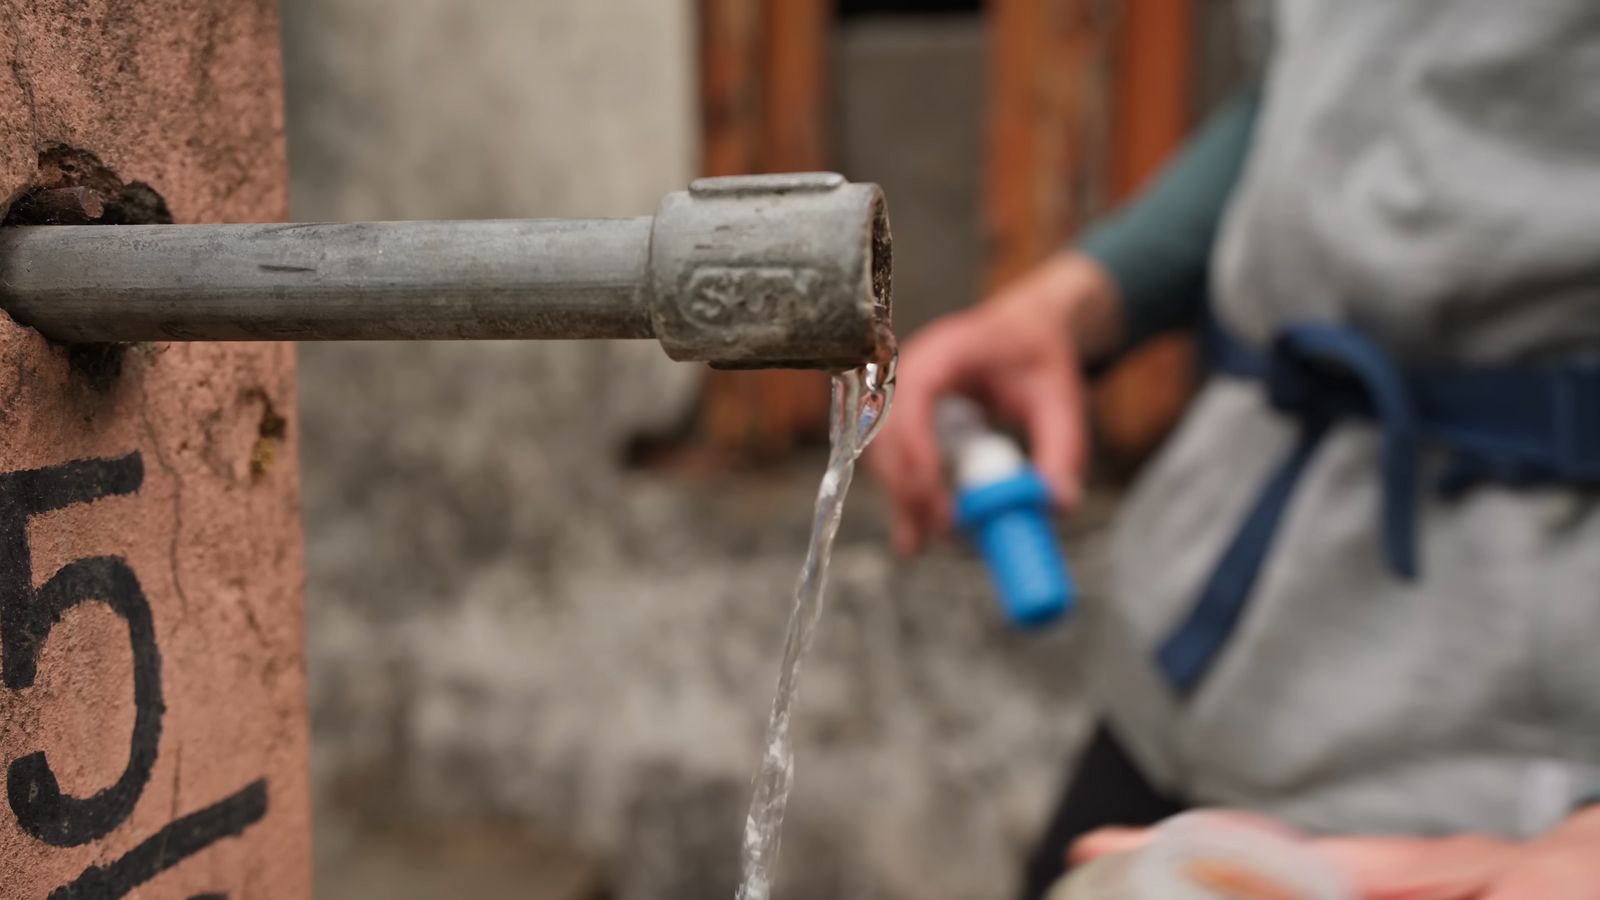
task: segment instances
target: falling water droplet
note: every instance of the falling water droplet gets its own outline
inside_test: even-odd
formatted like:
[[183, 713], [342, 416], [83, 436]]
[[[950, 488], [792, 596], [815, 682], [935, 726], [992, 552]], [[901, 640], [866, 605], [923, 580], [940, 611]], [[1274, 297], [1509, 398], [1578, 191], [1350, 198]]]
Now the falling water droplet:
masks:
[[894, 392], [896, 358], [883, 365], [872, 364], [833, 376], [830, 421], [830, 455], [814, 507], [813, 525], [805, 561], [795, 590], [795, 600], [786, 635], [776, 694], [770, 715], [763, 755], [753, 781], [752, 796], [742, 842], [742, 881], [735, 900], [769, 900], [780, 845], [782, 824], [794, 776], [794, 760], [790, 726], [792, 707], [796, 697], [801, 658], [812, 641], [820, 614], [831, 554], [857, 458], [880, 429], [888, 413]]

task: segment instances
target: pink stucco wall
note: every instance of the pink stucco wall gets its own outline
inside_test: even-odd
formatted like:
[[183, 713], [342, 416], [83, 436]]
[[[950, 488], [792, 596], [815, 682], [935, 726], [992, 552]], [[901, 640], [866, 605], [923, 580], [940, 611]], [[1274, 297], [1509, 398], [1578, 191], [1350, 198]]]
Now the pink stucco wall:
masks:
[[[117, 366], [88, 375], [62, 349], [0, 315], [0, 766], [8, 787], [0, 800], [0, 896], [305, 898], [310, 895], [308, 745], [302, 649], [302, 574], [292, 345], [154, 344], [127, 347]], [[179, 222], [272, 221], [285, 216], [285, 164], [277, 10], [273, 0], [19, 0], [1, 7], [0, 198], [34, 178], [40, 149], [61, 142], [94, 153], [123, 179], [151, 184]], [[52, 804], [51, 776], [67, 800]]]

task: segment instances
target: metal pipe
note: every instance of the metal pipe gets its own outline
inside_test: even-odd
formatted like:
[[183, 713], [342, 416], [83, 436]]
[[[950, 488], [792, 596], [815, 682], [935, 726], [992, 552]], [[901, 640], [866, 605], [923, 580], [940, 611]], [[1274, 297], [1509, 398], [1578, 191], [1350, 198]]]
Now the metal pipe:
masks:
[[651, 218], [633, 219], [224, 225], [42, 226], [8, 229], [0, 238], [5, 307], [16, 318], [56, 339], [72, 342], [159, 341], [521, 339], [651, 337], [650, 315], [638, 296], [647, 263]]
[[628, 219], [229, 225], [32, 226], [0, 229], [0, 308], [53, 339], [71, 342], [289, 340], [600, 339], [657, 337], [671, 357], [727, 367], [841, 368], [885, 359], [891, 351], [888, 223], [881, 190], [821, 173], [703, 180], [664, 198], [655, 217]]

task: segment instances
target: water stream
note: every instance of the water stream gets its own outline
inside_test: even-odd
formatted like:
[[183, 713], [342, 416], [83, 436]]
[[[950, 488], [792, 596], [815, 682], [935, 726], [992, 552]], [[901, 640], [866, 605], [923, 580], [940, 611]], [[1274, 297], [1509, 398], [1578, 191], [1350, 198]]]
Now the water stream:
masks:
[[742, 882], [736, 895], [737, 900], [769, 900], [780, 844], [782, 824], [794, 776], [794, 760], [790, 724], [792, 708], [796, 695], [801, 659], [812, 640], [820, 614], [833, 543], [841, 520], [844, 501], [853, 477], [855, 463], [884, 420], [893, 396], [894, 362], [884, 366], [870, 365], [833, 376], [830, 418], [830, 455], [815, 503], [812, 528], [806, 556], [795, 591], [794, 605], [787, 629], [777, 689], [767, 728], [765, 750], [753, 781], [753, 793], [742, 842]]

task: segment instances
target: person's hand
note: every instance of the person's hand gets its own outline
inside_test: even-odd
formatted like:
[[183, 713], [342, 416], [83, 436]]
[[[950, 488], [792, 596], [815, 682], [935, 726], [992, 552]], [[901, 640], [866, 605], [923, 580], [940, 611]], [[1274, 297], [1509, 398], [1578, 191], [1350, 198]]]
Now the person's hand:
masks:
[[[1348, 875], [1359, 900], [1600, 900], [1600, 808], [1592, 808], [1576, 815], [1541, 837], [1523, 843], [1478, 835], [1440, 838], [1381, 837], [1335, 837], [1312, 840], [1311, 845]], [[1113, 828], [1085, 834], [1069, 851], [1069, 863], [1078, 864], [1102, 856], [1136, 849], [1149, 839], [1150, 830]]]
[[1025, 427], [1036, 467], [1061, 505], [1070, 507], [1078, 497], [1087, 451], [1084, 389], [1079, 355], [1102, 352], [1117, 341], [1118, 314], [1111, 280], [1097, 264], [1083, 256], [1063, 253], [979, 305], [930, 324], [902, 347], [894, 407], [868, 453], [868, 463], [885, 486], [891, 503], [891, 530], [895, 548], [904, 555], [916, 554], [932, 536], [949, 528], [949, 502], [934, 425], [936, 403], [945, 393], [960, 392], [980, 402], [998, 421]]

